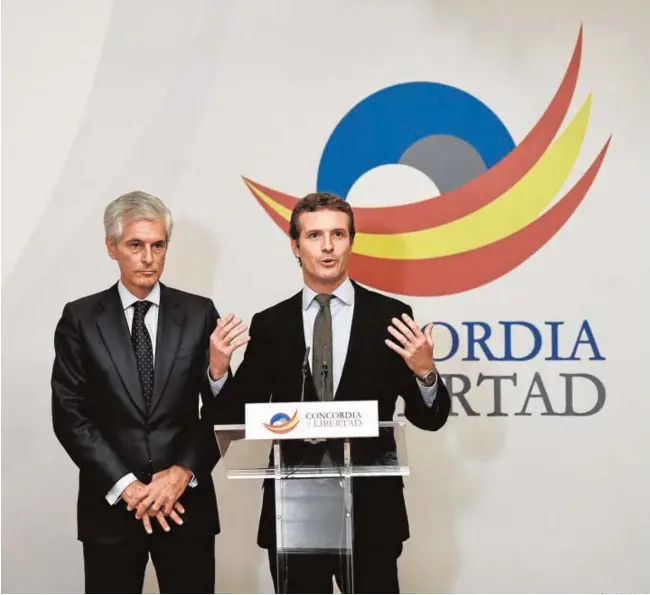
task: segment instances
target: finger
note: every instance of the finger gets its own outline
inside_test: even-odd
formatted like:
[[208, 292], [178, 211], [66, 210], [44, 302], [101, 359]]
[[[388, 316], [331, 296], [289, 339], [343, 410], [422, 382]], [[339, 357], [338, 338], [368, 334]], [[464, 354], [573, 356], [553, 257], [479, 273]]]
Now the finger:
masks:
[[223, 338], [224, 342], [229, 343], [233, 341], [237, 337], [246, 331], [247, 327], [244, 323], [240, 323], [240, 324], [233, 328], [229, 330]]
[[217, 330], [219, 337], [223, 337], [227, 332], [237, 324], [241, 323], [241, 319], [233, 315], [229, 315], [228, 319], [223, 321], [223, 322]]
[[424, 336], [425, 335], [427, 342], [431, 345], [433, 345], [433, 329], [434, 325], [433, 323], [429, 323], [424, 327], [423, 332]]
[[159, 512], [164, 512], [165, 506], [167, 503], [167, 498], [162, 494], [158, 494], [154, 501], [150, 507], [152, 511], [156, 514]]
[[150, 536], [153, 533], [151, 523], [150, 518], [147, 514], [142, 520], [145, 530]]
[[219, 318], [217, 319], [217, 323], [212, 333], [211, 334], [211, 339], [216, 339], [218, 334], [224, 325], [228, 322], [229, 322], [233, 315], [234, 314], [229, 314], [225, 319], [223, 318]]
[[391, 341], [387, 339], [386, 338], [385, 343], [385, 344], [394, 351], [404, 358], [406, 358], [410, 355], [406, 351]]
[[179, 501], [174, 504], [174, 509], [181, 514], [183, 514], [185, 513], [185, 509], [184, 508]]
[[164, 502], [161, 508], [161, 510], [166, 516], [170, 515], [173, 511], [175, 506], [173, 499], [169, 498], [167, 498]]
[[136, 518], [141, 519], [147, 511], [151, 506], [155, 500], [155, 494], [149, 494], [137, 507]]
[[169, 532], [170, 531], [170, 527], [165, 517], [162, 513], [163, 512], [159, 512], [155, 515], [159, 523], [165, 532]]
[[127, 506], [127, 510], [131, 511], [136, 509], [143, 499], [147, 497], [149, 491], [145, 489], [138, 492], [134, 498], [129, 502]]
[[180, 516], [176, 513], [173, 509], [169, 516], [177, 525], [183, 525], [183, 521]]
[[232, 354], [236, 349], [250, 341], [250, 336], [245, 336], [247, 337], [241, 337], [232, 342], [227, 348], [229, 353]]
[[422, 331], [415, 322], [407, 313], [402, 314], [402, 318], [406, 323], [416, 337], [422, 335]]
[[410, 341], [415, 341], [416, 338], [411, 329], [403, 322], [397, 318], [393, 318], [392, 321], [396, 328]]
[[388, 329], [389, 333], [395, 338], [403, 345], [406, 346], [409, 342], [406, 337], [398, 331], [393, 327], [389, 325]]
[[222, 326], [221, 328], [217, 329], [217, 337], [222, 341], [226, 335], [233, 329], [243, 321], [238, 317], [234, 317]]
[[152, 502], [148, 499], [142, 501], [135, 509], [135, 515], [138, 520], [142, 519], [149, 509]]
[[226, 324], [230, 322], [234, 317], [234, 313], [230, 313], [225, 316], [226, 317], [221, 317], [217, 319], [217, 326], [216, 328], [222, 327]]

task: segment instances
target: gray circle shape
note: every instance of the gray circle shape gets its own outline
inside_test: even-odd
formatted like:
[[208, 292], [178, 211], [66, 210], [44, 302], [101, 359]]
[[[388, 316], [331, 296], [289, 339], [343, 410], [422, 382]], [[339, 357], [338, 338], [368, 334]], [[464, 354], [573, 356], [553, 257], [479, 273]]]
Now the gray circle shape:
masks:
[[486, 166], [479, 154], [469, 143], [457, 137], [449, 135], [431, 135], [416, 142], [407, 149], [400, 159], [399, 163], [413, 167], [424, 173], [431, 179], [442, 194], [462, 186], [487, 170]]

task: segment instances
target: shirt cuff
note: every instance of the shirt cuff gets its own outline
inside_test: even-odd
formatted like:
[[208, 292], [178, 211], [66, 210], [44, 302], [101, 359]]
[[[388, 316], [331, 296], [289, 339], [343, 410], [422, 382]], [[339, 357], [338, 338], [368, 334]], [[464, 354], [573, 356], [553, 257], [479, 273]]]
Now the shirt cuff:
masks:
[[105, 497], [108, 503], [112, 506], [116, 504], [119, 500], [122, 493], [129, 485], [138, 480], [133, 473], [129, 473], [116, 482], [116, 483], [106, 495]]
[[223, 387], [228, 377], [228, 372], [222, 376], [220, 379], [214, 380], [210, 377], [209, 367], [206, 372], [213, 396], [216, 397], [220, 391]]
[[198, 485], [198, 481], [193, 472], [192, 475], [192, 476], [190, 481], [188, 485], [193, 488], [197, 486]]
[[439, 375], [440, 374], [436, 373], [436, 378], [433, 385], [429, 387], [423, 386], [417, 378], [416, 380], [417, 384], [423, 399], [425, 403], [428, 407], [432, 407], [436, 398], [437, 394]]

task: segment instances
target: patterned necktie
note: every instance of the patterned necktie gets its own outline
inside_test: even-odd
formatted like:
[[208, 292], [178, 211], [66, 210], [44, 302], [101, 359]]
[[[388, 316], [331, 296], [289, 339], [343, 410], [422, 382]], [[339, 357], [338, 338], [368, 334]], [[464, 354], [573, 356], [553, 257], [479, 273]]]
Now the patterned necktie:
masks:
[[313, 364], [314, 380], [317, 393], [320, 400], [327, 401], [333, 400], [334, 396], [333, 392], [332, 341], [332, 320], [330, 306], [333, 295], [317, 295], [315, 299], [321, 307], [317, 315], [314, 323], [313, 342]]
[[154, 374], [152, 339], [145, 325], [145, 317], [149, 309], [154, 304], [145, 300], [134, 302], [134, 314], [132, 326], [131, 337], [136, 359], [139, 376], [143, 395], [148, 409], [150, 404], [152, 395]]

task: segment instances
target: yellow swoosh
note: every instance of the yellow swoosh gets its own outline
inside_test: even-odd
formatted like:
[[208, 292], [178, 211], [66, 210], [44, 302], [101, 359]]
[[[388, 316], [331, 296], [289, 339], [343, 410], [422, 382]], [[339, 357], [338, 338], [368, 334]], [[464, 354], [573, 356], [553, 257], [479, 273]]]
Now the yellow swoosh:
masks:
[[[355, 253], [382, 258], [399, 259], [419, 259], [439, 257], [471, 250], [496, 241], [514, 233], [536, 219], [548, 206], [562, 187], [575, 164], [584, 140], [591, 110], [591, 95], [590, 93], [581, 108], [562, 134], [558, 137], [530, 171], [516, 184], [497, 199], [476, 212], [457, 220], [431, 229], [399, 234], [369, 234], [360, 232], [356, 235], [353, 249]], [[253, 189], [256, 195], [286, 220], [290, 219], [291, 211], [280, 205], [258, 189]]]

